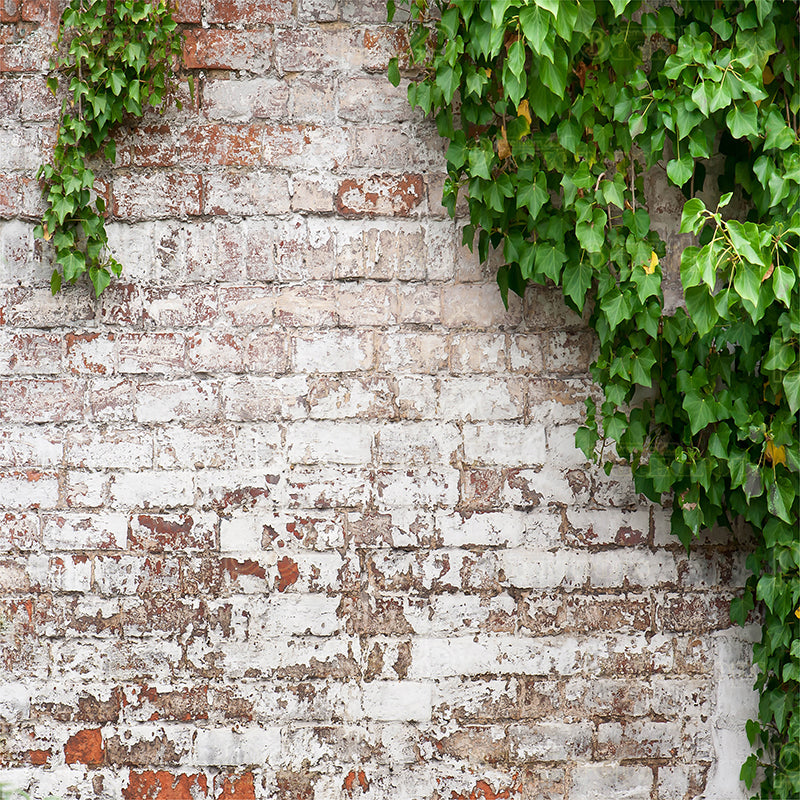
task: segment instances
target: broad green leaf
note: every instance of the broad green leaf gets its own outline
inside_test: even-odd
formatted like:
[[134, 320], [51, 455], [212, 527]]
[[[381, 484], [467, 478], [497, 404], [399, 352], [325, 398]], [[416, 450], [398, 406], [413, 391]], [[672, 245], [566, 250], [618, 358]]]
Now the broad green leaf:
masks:
[[782, 302], [788, 309], [790, 306], [791, 294], [797, 280], [796, 274], [787, 266], [783, 264], [779, 264], [775, 269], [772, 276], [773, 290], [776, 298]]
[[667, 167], [667, 172], [668, 176], [673, 183], [678, 186], [682, 186], [691, 178], [694, 171], [694, 161], [688, 152], [682, 155], [679, 159], [674, 159], [668, 162]]
[[564, 95], [566, 86], [568, 67], [568, 58], [565, 50], [561, 48], [555, 50], [553, 64], [546, 60], [539, 61], [539, 73], [542, 81], [556, 96], [560, 97]]
[[581, 222], [576, 225], [575, 232], [578, 239], [581, 245], [587, 252], [596, 253], [602, 250], [605, 239], [605, 226], [607, 222], [607, 214], [601, 209], [595, 208], [592, 213], [592, 217], [590, 221]]
[[535, 255], [535, 268], [537, 272], [543, 274], [555, 283], [558, 284], [562, 268], [567, 259], [565, 252], [558, 249], [550, 243], [542, 243], [536, 246]]
[[563, 290], [566, 296], [570, 298], [577, 307], [582, 310], [585, 302], [586, 293], [592, 283], [593, 273], [592, 267], [584, 261], [577, 261], [579, 262], [567, 263], [563, 270], [562, 285]]
[[554, 19], [558, 14], [559, 0], [534, 0], [537, 6], [549, 12]]
[[800, 367], [784, 374], [782, 381], [788, 403], [792, 414], [796, 414], [800, 408]]
[[685, 292], [686, 305], [688, 313], [701, 336], [707, 335], [715, 325], [719, 317], [713, 297], [706, 285], [700, 285], [687, 288]]
[[726, 119], [727, 124], [732, 136], [737, 139], [749, 136], [758, 137], [758, 110], [755, 104], [751, 99], [743, 103], [739, 103], [732, 108], [728, 113]]
[[[400, 80], [400, 76], [398, 62], [398, 57], [393, 57], [389, 62], [387, 74], [388, 79], [396, 88], [399, 84]], [[115, 94], [119, 94], [118, 90]]]
[[624, 14], [626, 9], [630, 2], [630, 0], [611, 0], [611, 4], [613, 8], [616, 15], [620, 16]]
[[603, 312], [607, 316], [609, 326], [613, 329], [617, 327], [621, 321], [630, 318], [631, 314], [630, 304], [626, 296], [616, 288], [614, 291], [610, 292], [600, 300], [600, 306]]
[[705, 206], [702, 200], [698, 198], [693, 198], [684, 203], [679, 231], [681, 233], [697, 233], [702, 225], [703, 219], [703, 211], [705, 211]]
[[739, 263], [735, 269], [733, 285], [736, 292], [745, 303], [745, 305], [753, 316], [758, 305], [760, 284], [760, 279], [756, 269], [745, 263]]
[[553, 62], [554, 56], [552, 42], [554, 35], [551, 28], [552, 18], [547, 16], [547, 13], [535, 5], [529, 5], [519, 10], [519, 18], [523, 33], [535, 52]]
[[547, 188], [546, 177], [544, 173], [540, 171], [536, 175], [534, 179], [523, 183], [517, 194], [517, 205], [525, 206], [529, 211], [532, 218], [535, 219], [543, 205], [549, 200], [549, 194]]
[[751, 263], [766, 266], [763, 254], [761, 250], [760, 235], [758, 227], [753, 222], [743, 223], [733, 220], [727, 223], [727, 230], [733, 245], [738, 253]]
[[686, 394], [683, 399], [682, 403], [684, 410], [687, 412], [693, 436], [717, 419], [716, 412], [716, 403], [712, 398], [702, 395], [697, 392], [693, 391]]

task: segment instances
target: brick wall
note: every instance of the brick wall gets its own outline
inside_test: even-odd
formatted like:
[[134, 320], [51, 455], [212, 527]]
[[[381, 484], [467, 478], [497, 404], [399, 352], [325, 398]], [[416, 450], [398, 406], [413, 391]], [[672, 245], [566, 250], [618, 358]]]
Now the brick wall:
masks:
[[535, 290], [505, 312], [490, 273], [466, 249], [439, 203], [443, 150], [435, 132], [384, 79], [385, 64], [401, 38], [384, 24], [384, 0], [185, 0], [186, 62], [198, 79], [196, 100], [119, 134], [117, 168], [104, 177], [113, 212], [109, 231], [125, 274], [96, 302], [84, 284], [50, 297], [48, 249], [31, 236], [40, 205], [34, 172], [54, 138], [54, 103], [45, 92], [43, 75], [58, 9], [55, 2], [0, 1], [0, 664], [0, 783], [70, 798], [464, 799], [743, 798], [736, 776], [747, 748], [742, 722], [753, 709], [748, 633], [729, 627], [727, 601], [744, 579], [742, 550], [725, 537], [709, 537], [688, 558], [668, 535], [665, 512], [637, 500], [624, 468], [608, 476], [588, 466], [573, 446], [593, 347], [587, 328], [548, 290]]

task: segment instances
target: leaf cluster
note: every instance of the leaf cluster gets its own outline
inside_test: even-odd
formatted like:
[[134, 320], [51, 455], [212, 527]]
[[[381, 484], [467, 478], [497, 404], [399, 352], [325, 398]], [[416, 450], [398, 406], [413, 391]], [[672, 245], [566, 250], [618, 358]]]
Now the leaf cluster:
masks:
[[116, 127], [127, 118], [142, 117], [148, 106], [159, 108], [174, 95], [174, 68], [181, 54], [181, 37], [167, 0], [70, 0], [60, 19], [58, 40], [47, 85], [54, 94], [64, 94], [52, 162], [41, 166], [38, 173], [48, 207], [35, 234], [54, 244], [55, 266], [50, 283], [54, 295], [65, 281], [73, 283], [86, 272], [98, 296], [109, 283], [112, 275], [120, 275], [121, 265], [109, 252], [105, 227], [106, 201], [97, 189], [96, 175], [89, 164], [101, 157], [114, 164], [117, 149], [112, 135]]
[[[470, 215], [463, 238], [485, 261], [491, 247], [502, 251], [504, 263], [496, 276], [505, 301], [510, 290], [522, 295], [528, 282], [556, 284], [573, 310], [587, 311], [601, 348], [591, 373], [603, 391], [602, 403], [587, 399], [587, 421], [575, 439], [589, 457], [630, 464], [638, 492], [671, 506], [672, 531], [686, 547], [705, 529], [744, 521], [754, 531], [756, 544], [747, 561], [751, 574], [743, 597], [734, 599], [730, 615], [742, 625], [757, 605], [763, 619], [762, 640], [753, 648], [761, 700], [758, 719], [747, 724], [755, 751], [741, 770], [748, 787], [760, 778], [760, 798], [800, 796], [800, 693], [800, 543], [798, 539], [800, 452], [796, 414], [800, 408], [800, 182], [798, 6], [795, 0], [684, 0], [673, 4], [620, 0], [441, 0], [434, 15], [425, 0], [412, 0], [409, 21], [410, 103], [434, 117], [440, 134], [448, 141], [444, 203], [453, 215], [459, 192], [466, 195]], [[659, 169], [685, 196], [680, 232], [695, 237], [679, 256], [683, 301], [673, 313], [665, 309], [661, 269], [666, 250], [647, 213], [643, 175]], [[716, 185], [705, 173], [713, 161], [721, 173]], [[401, 74], [394, 60], [388, 76], [397, 85]]]

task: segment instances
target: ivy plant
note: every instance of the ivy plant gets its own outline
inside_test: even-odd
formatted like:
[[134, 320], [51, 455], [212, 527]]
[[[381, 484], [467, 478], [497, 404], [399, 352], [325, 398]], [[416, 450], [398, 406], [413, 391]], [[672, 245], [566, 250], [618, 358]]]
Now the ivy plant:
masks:
[[[800, 184], [798, 4], [795, 0], [680, 0], [674, 3], [610, 0], [442, 0], [431, 10], [427, 0], [410, 0], [408, 24], [409, 102], [434, 117], [440, 134], [449, 142], [443, 201], [453, 215], [458, 194], [465, 193], [470, 213], [463, 240], [486, 260], [491, 246], [504, 255], [496, 280], [506, 303], [509, 290], [522, 295], [528, 283], [557, 285], [569, 307], [588, 316], [599, 341], [599, 354], [590, 371], [604, 393], [602, 403], [587, 399], [587, 422], [577, 433], [576, 444], [610, 470], [613, 453], [631, 466], [637, 491], [671, 507], [671, 529], [687, 549], [702, 530], [743, 520], [754, 532], [755, 546], [746, 561], [751, 574], [743, 595], [731, 601], [731, 618], [743, 625], [753, 611], [762, 623], [762, 638], [753, 648], [760, 699], [758, 718], [746, 724], [753, 752], [742, 767], [740, 778], [762, 798], [800, 797], [800, 584], [798, 411], [800, 407]], [[673, 313], [666, 311], [661, 277], [666, 246], [654, 229], [645, 203], [643, 175], [659, 169], [686, 198], [679, 230], [695, 237], [679, 256], [683, 301]], [[397, 86], [401, 74], [396, 58], [389, 65], [389, 79]], [[721, 174], [713, 180], [705, 174], [715, 158]]]
[[46, 85], [56, 95], [61, 87], [63, 98], [52, 162], [41, 165], [37, 176], [41, 179], [47, 206], [36, 235], [54, 244], [55, 265], [50, 284], [54, 295], [65, 281], [73, 284], [86, 272], [98, 296], [122, 267], [109, 251], [105, 225], [106, 201], [99, 190], [92, 164], [101, 159], [115, 163], [116, 145], [112, 136], [117, 126], [128, 118], [142, 117], [148, 106], [160, 107], [175, 94], [174, 67], [180, 57], [182, 40], [167, 0], [114, 0], [70, 0], [60, 19], [56, 51]]

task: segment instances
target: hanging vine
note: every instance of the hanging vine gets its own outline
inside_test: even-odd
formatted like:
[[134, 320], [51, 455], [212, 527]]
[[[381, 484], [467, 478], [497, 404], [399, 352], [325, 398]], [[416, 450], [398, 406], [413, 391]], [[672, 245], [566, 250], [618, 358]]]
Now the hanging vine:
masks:
[[[459, 191], [467, 194], [470, 220], [463, 238], [486, 261], [490, 246], [501, 250], [505, 261], [496, 278], [506, 303], [509, 290], [522, 295], [528, 282], [558, 285], [568, 306], [581, 313], [588, 304], [601, 349], [591, 373], [605, 395], [599, 406], [587, 398], [587, 420], [575, 439], [587, 456], [602, 460], [613, 442], [618, 457], [630, 464], [637, 490], [655, 502], [671, 501], [671, 530], [687, 548], [701, 530], [743, 519], [755, 532], [756, 544], [746, 562], [751, 574], [742, 597], [732, 600], [731, 618], [742, 625], [755, 607], [762, 620], [762, 640], [753, 647], [760, 701], [758, 719], [747, 722], [747, 735], [755, 750], [740, 770], [747, 787], [759, 784], [757, 798], [800, 797], [800, 637], [799, 446], [796, 414], [800, 408], [800, 182], [798, 10], [797, 0], [682, 0], [675, 5], [626, 0], [440, 0], [433, 19], [426, 0], [410, 0], [408, 30], [409, 102], [435, 118], [440, 135], [449, 141], [444, 202], [453, 215]], [[643, 173], [658, 168], [686, 195], [680, 231], [697, 237], [679, 256], [684, 305], [665, 313], [661, 261], [666, 252], [644, 205]], [[704, 177], [708, 158], [723, 162], [718, 187]], [[703, 189], [722, 197], [710, 208], [697, 196]], [[398, 59], [390, 62], [389, 79], [399, 84]], [[390, 21], [396, 4], [388, 1]]]
[[99, 191], [91, 163], [102, 158], [113, 164], [117, 156], [113, 130], [128, 117], [142, 117], [148, 107], [161, 107], [174, 96], [175, 81], [174, 68], [181, 56], [181, 38], [167, 0], [70, 0], [60, 19], [57, 49], [46, 85], [56, 95], [61, 87], [64, 93], [52, 162], [41, 166], [38, 173], [48, 207], [35, 234], [54, 244], [55, 264], [50, 284], [54, 295], [65, 281], [73, 284], [86, 272], [98, 296], [109, 283], [112, 275], [120, 275], [121, 265], [109, 251], [105, 226], [106, 202]]

